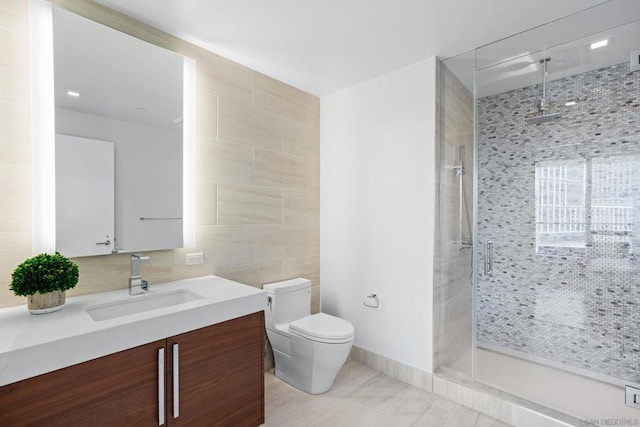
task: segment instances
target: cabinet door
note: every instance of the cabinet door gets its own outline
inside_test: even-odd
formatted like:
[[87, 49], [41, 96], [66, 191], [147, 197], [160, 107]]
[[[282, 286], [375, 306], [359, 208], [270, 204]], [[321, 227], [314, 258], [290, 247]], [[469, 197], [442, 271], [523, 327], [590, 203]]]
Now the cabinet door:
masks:
[[158, 349], [164, 349], [166, 341], [162, 340], [86, 362], [15, 383], [0, 387], [0, 426], [45, 426], [50, 427], [93, 426], [157, 426], [159, 409], [158, 400]]
[[[170, 373], [168, 379], [168, 424], [172, 426], [235, 426], [257, 426], [264, 423], [264, 321], [263, 311], [236, 319], [173, 337], [167, 340], [168, 365]], [[178, 369], [174, 368], [174, 350], [178, 344]], [[177, 378], [178, 395], [174, 395], [175, 384], [171, 382]]]

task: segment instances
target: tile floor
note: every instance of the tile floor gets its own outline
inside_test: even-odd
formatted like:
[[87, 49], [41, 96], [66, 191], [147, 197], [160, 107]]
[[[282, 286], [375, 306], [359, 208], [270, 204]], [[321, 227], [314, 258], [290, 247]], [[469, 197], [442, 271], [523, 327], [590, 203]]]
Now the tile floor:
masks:
[[387, 376], [355, 361], [348, 360], [338, 375], [334, 387], [327, 393], [320, 395], [309, 395], [296, 389], [276, 378], [272, 372], [265, 373], [265, 426], [294, 427], [318, 426], [327, 427], [347, 426], [351, 427], [364, 426], [369, 427], [388, 426], [393, 427], [414, 426], [437, 427], [506, 427], [507, 425], [449, 400], [435, 395]]

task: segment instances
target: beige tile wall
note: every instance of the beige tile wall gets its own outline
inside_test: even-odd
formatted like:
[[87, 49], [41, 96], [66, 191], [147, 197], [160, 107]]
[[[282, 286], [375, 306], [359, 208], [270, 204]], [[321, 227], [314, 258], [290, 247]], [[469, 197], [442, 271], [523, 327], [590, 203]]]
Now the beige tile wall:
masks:
[[26, 257], [31, 256], [31, 162], [30, 139], [30, 116], [28, 14], [28, 2], [18, 0], [7, 0], [0, 3], [0, 87], [0, 279], [5, 286], [0, 286], [0, 305], [9, 305], [23, 302], [23, 298], [17, 299], [7, 290], [13, 268]]
[[[151, 264], [142, 267], [142, 273], [151, 283], [203, 275], [212, 273], [259, 287], [264, 283], [300, 276], [311, 278], [313, 285], [313, 311], [318, 309], [319, 295], [319, 98], [306, 93], [86, 0], [52, 0], [52, 3], [196, 60], [197, 64], [197, 114], [196, 173], [197, 221], [196, 248], [150, 252]], [[31, 255], [31, 184], [28, 22], [28, 0], [1, 0], [0, 5], [0, 133], [0, 306], [23, 304], [25, 299], [12, 296], [8, 288], [11, 273], [17, 264]], [[74, 259], [80, 265], [80, 281], [70, 296], [126, 287], [129, 273], [129, 258], [126, 254]], [[200, 266], [185, 266], [185, 253], [203, 250], [206, 262]]]
[[[434, 288], [434, 372], [444, 369], [469, 377], [471, 373], [473, 310], [472, 306], [473, 290], [471, 283], [471, 260], [472, 252], [469, 248], [461, 251], [453, 241], [459, 239], [459, 179], [452, 168], [456, 164], [458, 147], [465, 145], [465, 168], [464, 183], [468, 216], [472, 221], [473, 192], [473, 96], [442, 62], [438, 68], [438, 121], [438, 153], [437, 158], [439, 163], [436, 253]], [[465, 236], [469, 236], [467, 215], [463, 215], [463, 231]]]

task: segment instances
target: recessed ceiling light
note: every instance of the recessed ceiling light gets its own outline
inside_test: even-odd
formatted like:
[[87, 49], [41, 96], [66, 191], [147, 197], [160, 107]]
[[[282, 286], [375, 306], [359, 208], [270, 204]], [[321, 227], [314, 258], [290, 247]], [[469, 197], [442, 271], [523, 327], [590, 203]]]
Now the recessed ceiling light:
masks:
[[565, 105], [566, 106], [572, 106], [576, 104], [576, 101], [568, 101], [570, 102], [566, 102]]
[[608, 39], [606, 39], [592, 43], [591, 44], [590, 46], [591, 50], [592, 50], [603, 47], [608, 45]]
[[80, 94], [78, 92], [72, 91], [68, 91], [67, 94], [68, 96], [75, 97], [79, 97]]

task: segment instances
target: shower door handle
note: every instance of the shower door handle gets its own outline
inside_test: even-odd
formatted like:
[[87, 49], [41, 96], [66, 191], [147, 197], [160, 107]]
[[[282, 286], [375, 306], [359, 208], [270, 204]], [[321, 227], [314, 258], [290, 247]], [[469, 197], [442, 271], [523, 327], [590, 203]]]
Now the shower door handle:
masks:
[[484, 275], [492, 275], [493, 271], [493, 241], [486, 241], [484, 244]]

